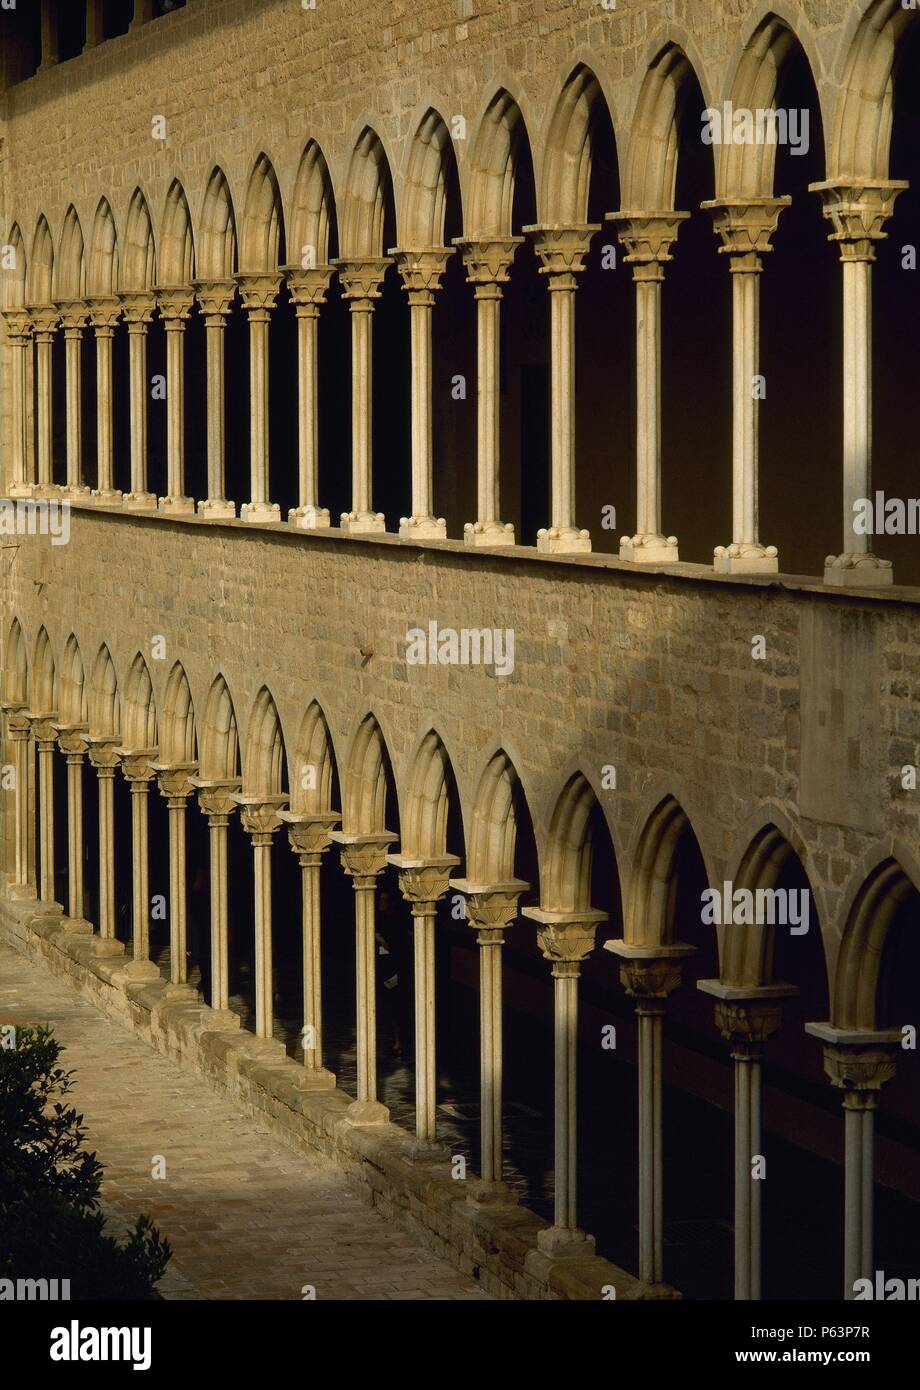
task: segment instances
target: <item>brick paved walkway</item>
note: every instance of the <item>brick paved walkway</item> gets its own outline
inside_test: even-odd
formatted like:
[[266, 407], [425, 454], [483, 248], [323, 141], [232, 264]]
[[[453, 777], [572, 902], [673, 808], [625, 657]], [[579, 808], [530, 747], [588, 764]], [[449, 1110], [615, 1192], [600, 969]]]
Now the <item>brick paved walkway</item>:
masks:
[[[91, 1147], [97, 1151], [106, 1171], [103, 1194], [109, 1216], [132, 1226], [141, 1210], [152, 1215], [175, 1252], [160, 1292], [167, 1298], [247, 1299], [302, 1299], [302, 1286], [313, 1285], [318, 1299], [481, 1299], [488, 1296], [408, 1234], [362, 1203], [332, 1166], [281, 1146], [199, 1079], [183, 1071], [71, 992], [67, 985], [0, 942], [0, 1022], [50, 1024], [66, 1049], [62, 1063], [77, 1073], [73, 1102], [84, 1115]], [[156, 1154], [166, 1159], [166, 1180], [153, 1180], [151, 1170]]]

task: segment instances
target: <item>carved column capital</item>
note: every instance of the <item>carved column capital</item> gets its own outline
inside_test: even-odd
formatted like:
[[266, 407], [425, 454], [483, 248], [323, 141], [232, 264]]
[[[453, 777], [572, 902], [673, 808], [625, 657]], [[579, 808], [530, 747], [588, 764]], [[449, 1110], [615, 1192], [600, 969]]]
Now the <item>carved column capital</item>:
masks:
[[69, 724], [60, 722], [55, 725], [57, 733], [59, 746], [68, 759], [73, 759], [81, 762], [89, 749], [88, 725], [84, 723], [73, 723]]
[[567, 226], [556, 224], [535, 224], [522, 228], [524, 232], [533, 238], [534, 247], [542, 262], [539, 273], [550, 277], [549, 289], [575, 289], [574, 276], [584, 270], [584, 258], [590, 247], [591, 238], [600, 228], [600, 224], [578, 224]]
[[336, 269], [333, 265], [319, 265], [309, 268], [294, 266], [285, 267], [284, 272], [291, 298], [299, 316], [317, 315], [320, 304], [325, 302], [329, 286]]
[[191, 778], [198, 768], [197, 762], [168, 764], [158, 763], [153, 764], [153, 771], [157, 777], [160, 792], [168, 802], [183, 802], [195, 789]]
[[32, 335], [33, 327], [29, 311], [24, 308], [7, 309], [0, 311], [4, 320], [8, 340], [14, 345], [23, 346], [28, 342]]
[[121, 763], [122, 771], [126, 779], [132, 786], [132, 791], [144, 788], [156, 776], [156, 762], [159, 752], [157, 748], [130, 749], [118, 746], [115, 751]]
[[233, 795], [240, 790], [241, 782], [240, 778], [222, 779], [207, 779], [191, 776], [190, 781], [193, 788], [198, 794], [200, 810], [210, 819], [219, 817], [225, 824], [238, 807]]
[[657, 946], [628, 943], [620, 939], [604, 942], [604, 949], [621, 958], [620, 979], [627, 994], [643, 1002], [660, 1001], [661, 1008], [669, 994], [680, 985], [682, 976], [682, 961], [696, 952], [694, 946], [679, 942]]
[[449, 259], [454, 253], [452, 248], [444, 247], [416, 248], [394, 248], [389, 251], [396, 264], [410, 303], [425, 306], [433, 305], [435, 293], [441, 288], [442, 278]]
[[60, 324], [60, 314], [56, 307], [48, 306], [36, 306], [29, 309], [29, 315], [36, 342], [52, 343], [54, 334]]
[[47, 713], [31, 714], [30, 719], [33, 735], [39, 747], [54, 747], [57, 741], [58, 735], [56, 724], [57, 716], [56, 711]]
[[355, 834], [340, 831], [331, 833], [331, 838], [340, 848], [343, 868], [346, 874], [353, 878], [355, 887], [372, 887], [377, 877], [387, 866], [387, 849], [398, 837], [395, 833], [385, 831], [377, 833]]
[[520, 914], [538, 923], [537, 942], [544, 956], [553, 962], [553, 974], [559, 976], [579, 974], [581, 962], [594, 950], [596, 928], [608, 919], [608, 914], [591, 908], [570, 912], [548, 911], [538, 907], [525, 907]]
[[114, 296], [89, 297], [86, 302], [90, 322], [95, 332], [97, 337], [112, 337], [122, 313], [122, 306], [118, 299]]
[[481, 291], [493, 290], [496, 298], [501, 294], [500, 286], [510, 280], [510, 269], [518, 246], [524, 243], [525, 238], [520, 236], [508, 237], [458, 237], [452, 243], [460, 250], [467, 273], [467, 280], [476, 287], [477, 297]]
[[833, 1086], [845, 1092], [843, 1105], [849, 1109], [870, 1109], [875, 1108], [878, 1090], [895, 1075], [897, 1056], [902, 1044], [902, 1035], [899, 1029], [884, 1030], [840, 1029], [826, 1022], [805, 1023], [805, 1031], [822, 1042], [824, 1053], [824, 1069]]
[[113, 776], [115, 769], [119, 766], [120, 758], [118, 751], [121, 739], [116, 735], [91, 735], [88, 739], [88, 751], [91, 764], [102, 774]]
[[72, 337], [80, 337], [86, 325], [88, 312], [86, 302], [80, 299], [58, 301], [56, 304], [65, 338]]
[[342, 819], [339, 812], [305, 812], [283, 811], [279, 813], [281, 821], [287, 825], [289, 842], [292, 849], [299, 856], [301, 867], [319, 863], [322, 855], [332, 843], [332, 828]]
[[144, 333], [151, 322], [157, 307], [157, 296], [151, 289], [141, 291], [124, 291], [118, 295], [122, 306], [124, 320], [130, 332]]
[[400, 891], [415, 913], [416, 908], [423, 908], [440, 900], [448, 890], [450, 871], [460, 863], [459, 857], [448, 855], [423, 859], [415, 859], [398, 854], [387, 856], [387, 863], [398, 871]]
[[479, 945], [502, 944], [504, 933], [518, 914], [519, 897], [531, 887], [526, 881], [514, 879], [487, 883], [461, 878], [450, 880], [450, 887], [464, 895], [467, 921], [476, 934]]
[[156, 291], [156, 300], [158, 309], [167, 331], [183, 331], [195, 302], [195, 292], [188, 286], [175, 286], [171, 287], [158, 287]]
[[810, 191], [818, 194], [821, 200], [823, 214], [831, 223], [834, 229], [828, 239], [839, 244], [841, 260], [870, 261], [875, 259], [874, 242], [885, 238], [884, 224], [892, 214], [895, 201], [908, 184], [901, 180], [828, 180], [809, 185]]
[[283, 277], [280, 271], [259, 271], [261, 272], [239, 273], [234, 277], [239, 287], [242, 306], [251, 318], [261, 319], [267, 322], [271, 310], [275, 308]]
[[689, 213], [670, 210], [655, 211], [623, 211], [607, 214], [604, 220], [615, 225], [618, 238], [625, 249], [624, 262], [632, 266], [634, 280], [663, 280], [665, 264], [673, 259], [671, 249], [679, 234], [681, 223], [690, 217]]
[[387, 270], [392, 263], [389, 257], [363, 257], [365, 258], [337, 259], [331, 263], [338, 272], [343, 288], [343, 297], [352, 307], [369, 309], [372, 301], [380, 298], [382, 284]]
[[797, 994], [799, 990], [794, 986], [780, 982], [761, 986], [728, 984], [718, 979], [697, 981], [697, 989], [715, 998], [715, 1021], [723, 1037], [730, 1044], [731, 1056], [739, 1060], [749, 1060], [760, 1056], [764, 1044], [781, 1026], [783, 1000]]
[[230, 313], [233, 301], [236, 295], [237, 287], [233, 279], [219, 280], [196, 280], [192, 282], [205, 324], [223, 323]]
[[715, 232], [722, 240], [718, 253], [730, 255], [732, 272], [756, 273], [762, 269], [761, 257], [772, 251], [772, 238], [782, 212], [792, 202], [789, 196], [777, 198], [768, 197], [708, 200], [700, 206], [712, 213]]
[[285, 794], [249, 794], [240, 792], [231, 794], [232, 800], [239, 806], [243, 828], [250, 836], [255, 847], [270, 845], [274, 834], [281, 827], [280, 811], [286, 807], [289, 797]]

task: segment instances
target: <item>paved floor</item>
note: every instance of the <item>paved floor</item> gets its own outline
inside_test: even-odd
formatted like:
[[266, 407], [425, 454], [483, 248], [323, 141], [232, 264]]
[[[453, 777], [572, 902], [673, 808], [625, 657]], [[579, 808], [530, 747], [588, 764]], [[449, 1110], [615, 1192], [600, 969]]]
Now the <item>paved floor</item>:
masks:
[[[358, 1198], [332, 1166], [281, 1146], [199, 1079], [184, 1072], [74, 994], [67, 985], [0, 942], [0, 1022], [50, 1024], [66, 1049], [62, 1063], [77, 1074], [72, 1103], [84, 1113], [89, 1145], [97, 1151], [105, 1170], [103, 1194], [109, 1216], [132, 1226], [138, 1213], [147, 1211], [169, 1240], [175, 1254], [160, 1290], [164, 1297], [222, 1299], [302, 1299], [304, 1286], [312, 1285], [317, 1299], [465, 1300], [488, 1297], [410, 1235], [387, 1221]], [[151, 1177], [158, 1156], [165, 1160], [165, 1179]]]

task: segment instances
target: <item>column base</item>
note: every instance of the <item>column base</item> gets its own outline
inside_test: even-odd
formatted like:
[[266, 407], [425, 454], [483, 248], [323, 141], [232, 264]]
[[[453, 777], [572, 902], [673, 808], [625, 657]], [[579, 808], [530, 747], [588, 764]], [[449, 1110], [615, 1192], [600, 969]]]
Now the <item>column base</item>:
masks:
[[357, 535], [375, 533], [383, 533], [387, 530], [384, 513], [375, 513], [368, 511], [341, 514], [340, 527], [343, 533]]
[[162, 979], [159, 969], [152, 961], [135, 959], [130, 961], [125, 965], [124, 972], [127, 977], [132, 980], [147, 980]]
[[229, 520], [236, 519], [236, 506], [234, 502], [226, 499], [213, 499], [209, 498], [198, 502], [197, 507], [197, 514], [206, 520]]
[[91, 489], [86, 485], [75, 485], [67, 484], [62, 490], [62, 496], [66, 499], [81, 502], [87, 502], [91, 501]]
[[399, 537], [412, 540], [446, 539], [446, 519], [429, 516], [412, 516], [408, 518], [400, 518]]
[[354, 1125], [370, 1125], [385, 1124], [389, 1122], [389, 1109], [377, 1101], [354, 1101], [346, 1110], [345, 1117], [348, 1122]]
[[288, 1060], [286, 1048], [283, 1042], [275, 1038], [255, 1038], [246, 1042], [245, 1049], [246, 1055], [254, 1061], [268, 1064], [272, 1063], [281, 1064]]
[[89, 499], [93, 504], [105, 507], [118, 507], [122, 505], [123, 499], [123, 494], [121, 490], [117, 489], [93, 489]]
[[280, 506], [276, 503], [260, 502], [249, 502], [242, 505], [240, 511], [240, 518], [244, 523], [255, 524], [280, 524], [281, 520]]
[[620, 559], [633, 563], [675, 563], [679, 561], [678, 541], [675, 536], [666, 537], [657, 533], [642, 533], [631, 537], [622, 537], [620, 544]]
[[496, 521], [478, 522], [466, 523], [464, 527], [464, 543], [469, 546], [476, 547], [507, 546], [516, 544], [513, 524]]
[[448, 1161], [450, 1156], [447, 1147], [442, 1143], [435, 1140], [425, 1140], [416, 1138], [411, 1141], [409, 1149], [409, 1156], [413, 1161], [421, 1163], [441, 1161], [442, 1162]]
[[555, 1259], [562, 1258], [583, 1258], [592, 1257], [595, 1252], [595, 1242], [593, 1237], [579, 1228], [569, 1229], [552, 1226], [539, 1232], [537, 1236], [537, 1244], [539, 1251]]
[[825, 584], [837, 587], [881, 587], [893, 583], [893, 567], [890, 561], [884, 560], [870, 553], [845, 553], [840, 555], [826, 557], [823, 580]]
[[91, 943], [91, 954], [98, 957], [113, 957], [125, 955], [125, 947], [124, 943], [115, 938], [106, 938], [94, 936]]
[[779, 569], [777, 548], [773, 546], [764, 546], [757, 543], [733, 543], [726, 547], [717, 547], [714, 552], [713, 568], [716, 573], [727, 574], [750, 574], [777, 573]]
[[35, 499], [48, 500], [56, 500], [61, 498], [62, 490], [59, 486], [52, 483], [37, 484], [32, 490], [32, 496]]
[[230, 1009], [216, 1009], [210, 1008], [205, 1026], [207, 1031], [239, 1030], [241, 1026], [241, 1017]]
[[591, 551], [590, 532], [573, 527], [552, 527], [538, 530], [537, 538], [537, 552], [551, 554], [583, 553]]
[[334, 1089], [336, 1084], [336, 1075], [324, 1068], [320, 1067], [312, 1069], [304, 1068], [294, 1082], [296, 1089], [304, 1092], [328, 1090]]
[[477, 1209], [496, 1206], [506, 1206], [517, 1205], [519, 1199], [503, 1181], [490, 1181], [477, 1178], [466, 1182], [466, 1202]]
[[9, 498], [22, 498], [24, 499], [33, 497], [34, 489], [32, 484], [16, 481], [8, 483], [6, 494]]
[[92, 924], [84, 919], [70, 918], [65, 918], [62, 925], [62, 928], [66, 936], [81, 937], [92, 937], [93, 933], [93, 928]]
[[158, 511], [167, 515], [189, 515], [195, 513], [195, 502], [193, 498], [185, 496], [167, 496], [159, 498]]
[[330, 517], [328, 509], [310, 505], [289, 510], [288, 515], [288, 524], [296, 528], [307, 530], [315, 530], [326, 529], [330, 527]]
[[122, 504], [126, 510], [139, 511], [157, 511], [158, 501], [156, 494], [147, 492], [130, 492], [123, 495]]
[[170, 982], [165, 985], [162, 998], [170, 1002], [201, 1002], [199, 992], [195, 987], [186, 982]]

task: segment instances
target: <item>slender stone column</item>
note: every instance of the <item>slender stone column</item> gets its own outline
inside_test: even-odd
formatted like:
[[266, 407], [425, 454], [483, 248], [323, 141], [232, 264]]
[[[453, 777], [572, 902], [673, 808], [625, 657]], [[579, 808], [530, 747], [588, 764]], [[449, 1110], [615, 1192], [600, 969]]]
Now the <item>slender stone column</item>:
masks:
[[122, 292], [119, 297], [123, 307], [123, 317], [128, 329], [129, 353], [130, 431], [131, 488], [123, 499], [123, 505], [130, 510], [156, 510], [157, 496], [147, 489], [148, 422], [147, 407], [148, 394], [147, 349], [148, 329], [156, 307], [156, 295], [151, 291]]
[[412, 516], [400, 520], [399, 535], [411, 539], [441, 539], [446, 537], [446, 521], [433, 515], [432, 336], [432, 314], [436, 294], [450, 256], [454, 254], [451, 248], [435, 247], [420, 249], [394, 249], [390, 251], [399, 271], [410, 305], [411, 357], [411, 440]]
[[150, 782], [155, 776], [154, 768], [157, 749], [117, 749], [124, 776], [129, 783], [132, 795], [132, 938], [133, 958], [126, 968], [126, 973], [135, 978], [160, 978], [159, 968], [149, 959], [149, 913], [150, 909], [149, 870], [148, 799]]
[[134, 0], [134, 13], [131, 23], [129, 27], [132, 31], [144, 24], [151, 21], [154, 17], [154, 0]]
[[319, 400], [318, 379], [318, 325], [321, 306], [324, 302], [335, 267], [323, 265], [310, 268], [287, 267], [285, 272], [292, 301], [295, 306], [298, 325], [298, 441], [299, 475], [298, 508], [288, 511], [289, 524], [308, 530], [328, 528], [330, 524], [329, 511], [318, 504], [318, 466], [319, 444], [318, 421]]
[[326, 1089], [335, 1085], [335, 1075], [323, 1067], [321, 917], [320, 872], [323, 854], [331, 846], [331, 829], [341, 819], [338, 813], [305, 812], [301, 813], [281, 811], [278, 816], [287, 825], [290, 845], [298, 859], [302, 874], [303, 1049], [304, 1070], [298, 1085], [303, 1089]]
[[250, 450], [251, 500], [241, 506], [240, 514], [242, 521], [254, 523], [281, 523], [280, 506], [269, 501], [270, 484], [269, 471], [269, 326], [271, 310], [275, 307], [282, 280], [280, 271], [237, 275], [242, 304], [249, 317], [250, 331]]
[[683, 959], [694, 953], [694, 947], [681, 943], [658, 946], [632, 945], [620, 940], [604, 942], [604, 948], [621, 957], [620, 978], [627, 994], [635, 999], [638, 1033], [639, 1137], [639, 1278], [650, 1283], [663, 1282], [663, 1185], [662, 1082], [663, 1019], [668, 995], [680, 985]]
[[509, 281], [511, 263], [523, 237], [492, 237], [488, 238], [456, 238], [453, 243], [462, 251], [468, 282], [473, 285], [477, 308], [477, 520], [464, 525], [464, 541], [469, 546], [492, 546], [515, 544], [513, 524], [500, 522], [500, 309], [503, 285]]
[[254, 857], [255, 999], [255, 1034], [260, 1043], [262, 1054], [285, 1056], [284, 1044], [274, 1039], [273, 1028], [272, 899], [271, 850], [274, 832], [282, 825], [279, 813], [289, 800], [286, 795], [249, 795], [238, 793], [231, 798], [240, 806], [243, 827], [251, 837]]
[[607, 920], [607, 914], [590, 908], [572, 912], [546, 911], [540, 908], [524, 908], [521, 913], [538, 924], [537, 940], [544, 956], [551, 961], [554, 981], [555, 1085], [555, 1163], [554, 1222], [552, 1227], [537, 1234], [537, 1263], [541, 1256], [551, 1258], [593, 1255], [594, 1239], [577, 1226], [577, 1059], [578, 1037], [578, 981], [582, 962], [593, 950], [597, 926]]
[[375, 895], [377, 878], [387, 865], [387, 847], [398, 838], [391, 832], [357, 835], [339, 831], [331, 834], [332, 840], [340, 846], [343, 869], [352, 879], [355, 895], [357, 1098], [347, 1112], [354, 1123], [385, 1123], [390, 1113], [377, 1099], [376, 1030], [376, 970]]
[[871, 499], [872, 397], [872, 338], [871, 269], [875, 256], [874, 243], [886, 237], [883, 226], [891, 216], [896, 198], [908, 185], [905, 181], [888, 180], [858, 183], [831, 181], [809, 185], [821, 197], [823, 214], [835, 228], [828, 239], [838, 243], [843, 270], [843, 546], [841, 555], [825, 557], [824, 583], [836, 586], [879, 586], [893, 581], [892, 564], [873, 555], [868, 534], [855, 530], [860, 499]]
[[104, 39], [104, 5], [103, 0], [87, 0], [86, 11], [86, 23], [84, 52], [102, 43]]
[[789, 197], [712, 200], [700, 205], [712, 212], [716, 231], [723, 243], [719, 253], [730, 256], [733, 314], [733, 422], [732, 445], [733, 492], [733, 538], [730, 545], [715, 548], [714, 569], [720, 573], [753, 573], [776, 572], [779, 566], [776, 547], [759, 543], [758, 466], [759, 438], [759, 303], [762, 256], [772, 251], [771, 240], [782, 211], [792, 202]]
[[99, 913], [99, 938], [94, 940], [94, 948], [102, 954], [118, 954], [125, 948], [116, 939], [114, 794], [114, 778], [120, 759], [115, 750], [120, 740], [115, 736], [93, 736], [88, 739], [90, 763], [96, 768], [98, 780]]
[[27, 409], [28, 353], [31, 345], [32, 323], [27, 309], [3, 310], [7, 340], [11, 349], [10, 380], [11, 445], [10, 462], [6, 491], [9, 497], [32, 497], [34, 482], [27, 476], [29, 453], [27, 442]]
[[100, 297], [87, 300], [90, 322], [94, 330], [96, 343], [97, 475], [97, 486], [92, 492], [92, 499], [103, 505], [120, 505], [123, 494], [114, 487], [113, 388], [112, 366], [114, 333], [121, 313], [121, 306], [116, 298]]
[[200, 810], [207, 816], [209, 828], [210, 890], [211, 1009], [222, 1014], [227, 1022], [240, 1019], [229, 1011], [228, 829], [230, 816], [237, 810], [237, 804], [233, 795], [240, 787], [240, 779], [211, 779], [191, 778], [191, 782], [198, 793]]
[[537, 549], [547, 553], [569, 553], [591, 551], [590, 532], [578, 529], [575, 523], [575, 305], [576, 277], [583, 269], [591, 238], [600, 225], [585, 224], [566, 227], [553, 225], [524, 227], [523, 231], [533, 236], [535, 249], [543, 262], [540, 273], [547, 276], [547, 287], [550, 293], [551, 345], [551, 526], [538, 530]]
[[675, 563], [679, 558], [677, 537], [662, 534], [661, 513], [661, 291], [665, 264], [673, 259], [670, 252], [682, 224], [691, 214], [677, 211], [641, 212], [632, 211], [608, 214], [606, 220], [616, 224], [618, 237], [626, 249], [624, 262], [632, 265], [636, 294], [636, 362], [637, 418], [636, 448], [637, 528], [635, 535], [621, 538], [620, 558], [636, 563]]
[[37, 483], [33, 496], [45, 498], [58, 495], [53, 483], [53, 423], [52, 358], [54, 334], [61, 320], [58, 311], [50, 306], [30, 309], [30, 316], [36, 348], [37, 422]]
[[197, 762], [176, 764], [153, 764], [152, 770], [157, 777], [160, 793], [166, 799], [168, 810], [169, 862], [170, 985], [167, 992], [172, 994], [187, 993], [197, 997], [197, 992], [188, 983], [187, 954], [187, 861], [186, 802], [193, 789], [191, 776], [197, 769]]
[[82, 339], [87, 320], [87, 305], [79, 299], [57, 303], [65, 344], [66, 414], [66, 460], [67, 482], [64, 492], [65, 497], [78, 500], [90, 498], [90, 490], [84, 481], [83, 466], [82, 409]]
[[530, 886], [524, 881], [515, 879], [501, 882], [479, 883], [466, 879], [452, 879], [449, 887], [465, 895], [467, 922], [476, 933], [480, 951], [480, 1058], [481, 1066], [480, 1181], [468, 1184], [468, 1199], [478, 1205], [486, 1201], [513, 1201], [503, 1180], [503, 1127], [502, 1104], [503, 1071], [502, 1012], [502, 950], [505, 932], [517, 915], [519, 898]]
[[762, 1132], [762, 1061], [766, 1041], [780, 1028], [782, 1020], [782, 1000], [798, 992], [794, 986], [780, 983], [762, 986], [734, 986], [718, 980], [697, 981], [698, 988], [716, 999], [715, 1014], [717, 1026], [730, 1045], [734, 1072], [734, 1246], [735, 1258], [734, 1295], [737, 1300], [760, 1300], [761, 1294], [762, 1259], [761, 1244], [761, 1198], [764, 1173], [755, 1177], [754, 1162], [765, 1163]]
[[59, 19], [59, 13], [57, 0], [41, 0], [41, 60], [38, 71], [42, 72], [55, 65], [60, 61]]
[[448, 890], [450, 870], [459, 864], [459, 859], [452, 855], [423, 859], [412, 859], [398, 854], [387, 856], [387, 862], [398, 871], [402, 896], [410, 903], [414, 924], [415, 1061], [416, 1103], [416, 1152], [423, 1152], [434, 1148], [436, 1137], [436, 1061], [435, 964], [437, 903]]
[[236, 514], [236, 504], [225, 497], [225, 330], [237, 285], [231, 280], [193, 282], [206, 329], [207, 371], [207, 451], [208, 497], [198, 502], [198, 514], [213, 520], [233, 519]]
[[56, 712], [31, 716], [32, 733], [38, 750], [38, 763], [40, 802], [39, 837], [40, 851], [40, 871], [39, 896], [42, 903], [50, 904], [55, 902], [54, 831], [54, 755], [57, 739], [57, 734], [54, 723], [57, 717]]
[[380, 288], [390, 261], [387, 257], [332, 261], [338, 271], [351, 314], [352, 338], [352, 511], [341, 515], [340, 524], [343, 532], [351, 534], [382, 532], [386, 529], [385, 516], [372, 510], [372, 433], [373, 411], [372, 320], [375, 301], [381, 297]]
[[67, 771], [68, 900], [68, 916], [75, 921], [83, 920], [85, 908], [84, 885], [83, 769], [85, 757], [89, 748], [87, 724], [59, 724], [55, 725], [59, 746], [66, 759]]
[[30, 811], [30, 751], [31, 723], [24, 704], [20, 702], [4, 701], [1, 707], [6, 717], [8, 737], [13, 746], [15, 789], [15, 833], [13, 878], [8, 894], [13, 898], [35, 898], [36, 894], [29, 847]]
[[186, 515], [195, 512], [195, 500], [185, 494], [185, 337], [186, 325], [195, 301], [194, 292], [189, 286], [158, 288], [156, 292], [157, 303], [166, 334], [167, 362], [167, 495], [159, 499], [159, 511], [168, 514]]
[[824, 1069], [833, 1086], [841, 1090], [845, 1121], [845, 1183], [844, 1300], [854, 1300], [856, 1280], [874, 1278], [874, 1115], [880, 1088], [895, 1075], [897, 1055], [902, 1043], [901, 1029], [877, 1031], [856, 1029], [839, 1029], [828, 1023], [805, 1023], [805, 1031], [821, 1040], [824, 1050]]

